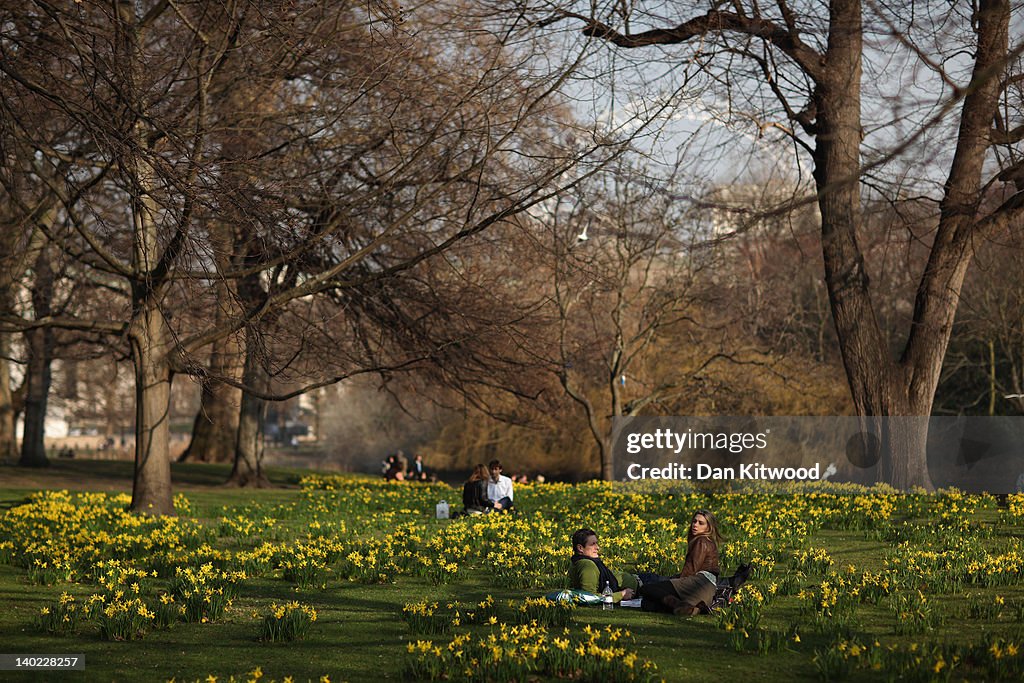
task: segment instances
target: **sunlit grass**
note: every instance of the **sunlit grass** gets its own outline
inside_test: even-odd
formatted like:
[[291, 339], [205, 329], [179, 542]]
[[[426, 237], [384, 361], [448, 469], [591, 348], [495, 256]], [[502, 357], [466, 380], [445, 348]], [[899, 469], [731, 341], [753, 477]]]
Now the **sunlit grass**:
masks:
[[[1015, 496], [1003, 510], [988, 496], [900, 494], [884, 489], [831, 488], [774, 494], [652, 489], [640, 495], [608, 484], [522, 486], [516, 490], [521, 515], [439, 521], [433, 518], [435, 503], [456, 496], [447, 485], [387, 483], [373, 479], [314, 476], [303, 481], [293, 472], [281, 475], [295, 488], [260, 491], [196, 488], [176, 496], [177, 518], [141, 518], [126, 514], [127, 494], [0, 492], [0, 598], [5, 606], [0, 618], [7, 653], [84, 653], [88, 666], [82, 680], [249, 680], [256, 666], [264, 680], [349, 680], [438, 677], [473, 680], [516, 678], [647, 680], [756, 675], [763, 679], [874, 679], [880, 672], [908, 677], [915, 661], [923, 679], [1015, 677], [1022, 671], [1024, 503]], [[716, 616], [687, 619], [623, 609], [611, 613], [582, 608], [566, 611], [537, 599], [563, 585], [570, 533], [581, 525], [598, 529], [609, 566], [650, 571], [676, 571], [685, 553], [684, 524], [693, 509], [711, 507], [724, 522], [723, 570], [752, 559], [759, 568], [734, 605]]]

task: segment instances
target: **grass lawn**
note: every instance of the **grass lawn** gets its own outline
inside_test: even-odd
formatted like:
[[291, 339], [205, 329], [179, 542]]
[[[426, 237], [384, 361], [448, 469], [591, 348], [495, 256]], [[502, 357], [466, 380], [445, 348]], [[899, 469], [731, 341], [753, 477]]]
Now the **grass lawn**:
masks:
[[[257, 667], [263, 680], [330, 681], [398, 680], [433, 666], [445, 667], [453, 680], [478, 667], [452, 656], [447, 644], [464, 633], [503, 650], [505, 678], [528, 680], [623, 680], [645, 660], [657, 665], [636, 680], [875, 680], [902, 676], [908, 680], [1017, 680], [1024, 669], [1019, 651], [1024, 615], [1023, 499], [1001, 510], [991, 496], [913, 495], [859, 489], [777, 495], [658, 490], [635, 495], [605, 484], [539, 485], [516, 488], [521, 515], [439, 521], [432, 515], [436, 501], [457, 499], [457, 492], [443, 485], [387, 483], [367, 479], [315, 476], [300, 484], [303, 471], [272, 470], [275, 489], [251, 490], [220, 488], [226, 467], [176, 464], [174, 474], [180, 516], [168, 526], [153, 520], [138, 526], [120, 512], [131, 481], [130, 463], [74, 460], [38, 472], [0, 467], [0, 653], [85, 655], [85, 672], [0, 672], [1, 680], [162, 681], [251, 680]], [[526, 601], [562, 586], [571, 532], [582, 525], [597, 529], [608, 566], [672, 573], [685, 555], [685, 520], [699, 506], [713, 509], [724, 523], [723, 569], [729, 574], [740, 560], [753, 560], [760, 567], [735, 604], [717, 615], [685, 619], [628, 609], [576, 608], [569, 628], [531, 624], [519, 614]], [[176, 617], [167, 629], [150, 620], [124, 640], [104, 638], [98, 615], [80, 616], [91, 596], [102, 595], [106, 606], [134, 597], [155, 613], [163, 599], [184, 610], [189, 589], [174, 572], [208, 565], [236, 576], [197, 584], [204, 591], [231, 590], [231, 604], [208, 620]], [[525, 622], [522, 631], [551, 645], [558, 638], [586, 638], [588, 626], [606, 633], [628, 630], [590, 669], [539, 670], [510, 644], [512, 624]], [[261, 625], [273, 606], [295, 601], [316, 612], [303, 638], [284, 643], [260, 641]], [[63, 593], [74, 597], [78, 623], [64, 634], [49, 634], [40, 626], [42, 610], [57, 610]], [[403, 617], [403, 607], [423, 602], [445, 631], [420, 634]], [[491, 596], [496, 624], [474, 623], [474, 609]], [[32, 497], [33, 492], [71, 488], [105, 495]], [[409, 645], [430, 639], [438, 651], [408, 652]], [[118, 574], [125, 568], [159, 573], [140, 580]], [[620, 663], [632, 655], [638, 663], [631, 670]]]

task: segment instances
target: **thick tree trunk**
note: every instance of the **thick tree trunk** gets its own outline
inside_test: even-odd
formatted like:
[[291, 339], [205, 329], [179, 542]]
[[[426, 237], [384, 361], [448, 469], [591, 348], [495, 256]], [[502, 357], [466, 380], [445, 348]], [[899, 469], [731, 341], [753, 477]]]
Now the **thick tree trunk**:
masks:
[[203, 383], [201, 405], [195, 419], [190, 444], [179, 461], [192, 460], [202, 462], [231, 462], [235, 456], [235, 451], [239, 430], [239, 421], [242, 393], [240, 389], [218, 381], [222, 376], [240, 380], [238, 359], [243, 350], [233, 335], [215, 342], [211, 357], [208, 380]]
[[160, 309], [155, 304], [151, 304], [137, 315], [130, 331], [136, 377], [136, 425], [135, 470], [131, 510], [147, 514], [174, 514], [169, 452], [169, 439], [170, 431], [169, 416], [171, 373], [167, 355], [170, 337], [168, 326]]
[[[831, 22], [825, 67], [813, 93], [817, 110], [814, 177], [819, 195], [825, 275], [841, 353], [853, 401], [858, 414], [868, 417], [930, 415], [932, 393], [924, 396], [910, 387], [910, 374], [894, 360], [876, 317], [862, 252], [856, 236], [862, 220], [860, 189], [861, 99], [862, 20], [860, 0], [840, 0], [831, 4]], [[889, 420], [877, 426], [884, 431], [881, 469], [888, 482], [901, 489], [919, 486], [929, 490], [933, 487], [927, 468], [926, 448], [927, 419], [923, 420], [923, 433], [919, 421]], [[928, 369], [937, 372], [940, 365]]]
[[265, 401], [244, 392], [242, 399], [240, 414], [238, 436], [233, 469], [226, 484], [243, 487], [247, 486], [262, 487], [270, 486], [269, 481], [262, 472], [263, 444], [262, 430], [264, 419]]
[[[928, 261], [917, 291], [912, 325], [899, 367], [903, 373], [898, 385], [902, 392], [897, 408], [903, 411], [883, 414], [929, 417], [952, 329], [965, 277], [973, 254], [973, 240], [984, 236], [979, 226], [978, 210], [982, 195], [982, 176], [990, 142], [990, 129], [999, 105], [1001, 86], [997, 75], [1005, 66], [1009, 42], [1010, 6], [1008, 0], [982, 0], [978, 5], [976, 32], [978, 41], [972, 76], [972, 86], [964, 98], [955, 154], [951, 164], [940, 209], [939, 223]], [[927, 420], [899, 420], [902, 440], [892, 435], [893, 452], [892, 463], [886, 471], [890, 482], [901, 488], [920, 486], [930, 489], [925, 446], [927, 431]]]
[[[894, 377], [888, 377], [884, 379], [875, 379], [877, 391], [873, 394], [881, 399], [861, 412], [865, 431], [878, 437], [880, 446], [879, 475], [882, 480], [902, 490], [918, 487], [928, 490], [934, 490], [927, 464], [927, 442], [933, 392], [925, 396], [910, 397], [906, 392], [910, 380]], [[905, 371], [901, 368], [897, 368], [897, 375]]]
[[[227, 482], [227, 485], [265, 487], [270, 485], [269, 481], [262, 472], [262, 463], [264, 442], [263, 430], [266, 407], [266, 400], [243, 390], [239, 415], [239, 423], [233, 470]], [[266, 373], [260, 365], [257, 355], [257, 344], [251, 329], [247, 332], [245, 361], [243, 381], [246, 386], [261, 390], [267, 386]]]
[[203, 386], [200, 408], [194, 420], [192, 435], [189, 445], [179, 458], [179, 462], [192, 461], [211, 463], [222, 463], [231, 462], [234, 457], [236, 441], [238, 434], [241, 391], [217, 381], [211, 381]]
[[882, 479], [888, 482], [906, 482], [899, 488], [906, 489], [919, 485], [926, 490], [932, 490], [933, 486], [927, 467], [927, 445], [929, 426], [928, 414], [915, 416], [908, 413], [906, 416], [885, 418], [882, 432], [883, 456], [880, 462]]
[[48, 400], [52, 377], [51, 367], [53, 351], [53, 334], [51, 328], [45, 327], [30, 330], [26, 335], [29, 351], [29, 361], [26, 373], [27, 388], [24, 412], [24, 428], [19, 465], [29, 467], [45, 467], [50, 464], [45, 451], [45, 422]]
[[[28, 352], [28, 366], [26, 372], [27, 387], [24, 410], [24, 430], [19, 465], [30, 467], [44, 467], [49, 465], [45, 449], [45, 423], [49, 393], [52, 382], [52, 364], [54, 348], [54, 332], [49, 326], [28, 330], [25, 335]], [[34, 265], [35, 274], [31, 296], [36, 320], [50, 316], [54, 289], [54, 276], [48, 249], [44, 247], [39, 252]]]
[[[985, 192], [983, 173], [990, 156], [994, 130], [1004, 137], [1016, 135], [998, 113], [1008, 64], [1011, 9], [1010, 0], [977, 0], [970, 22], [978, 40], [975, 49], [960, 51], [974, 58], [971, 82], [961, 90], [963, 101], [955, 153], [945, 185], [938, 225], [918, 290], [906, 345], [898, 360], [892, 352], [877, 321], [857, 232], [861, 225], [860, 193], [861, 95], [863, 32], [862, 0], [830, 0], [828, 36], [824, 54], [803, 44], [792, 14], [783, 8], [784, 25], [767, 22], [755, 6], [751, 16], [736, 6], [735, 13], [715, 7], [704, 15], [666, 29], [656, 28], [625, 35], [597, 20], [590, 20], [583, 33], [629, 48], [688, 41], [707, 32], [739, 32], [742, 41], [755, 36], [783, 51], [814, 85], [810, 106], [790, 116], [814, 137], [814, 173], [822, 224], [822, 245], [829, 298], [851, 394], [858, 414], [864, 417], [929, 417], [974, 241], [1020, 223], [1023, 212], [1018, 194], [982, 218], [978, 210]], [[898, 488], [931, 487], [925, 448], [927, 420], [901, 419], [888, 422], [886, 442], [891, 445], [882, 470]], [[771, 89], [782, 98], [781, 91], [772, 83]]]
[[159, 237], [162, 229], [159, 217], [165, 214], [154, 195], [161, 190], [157, 172], [147, 158], [152, 143], [147, 128], [148, 104], [140, 90], [134, 90], [134, 84], [144, 83], [143, 72], [147, 65], [142, 50], [140, 6], [127, 0], [119, 0], [116, 4], [119, 38], [116, 55], [125, 66], [132, 89], [125, 93], [138, 117], [133, 130], [135, 146], [126, 146], [120, 162], [131, 197], [132, 243], [132, 316], [128, 331], [132, 349], [136, 386], [135, 463], [131, 511], [144, 514], [174, 514], [169, 455], [171, 361], [172, 333], [160, 307], [167, 268], [174, 262], [180, 231], [162, 249]]

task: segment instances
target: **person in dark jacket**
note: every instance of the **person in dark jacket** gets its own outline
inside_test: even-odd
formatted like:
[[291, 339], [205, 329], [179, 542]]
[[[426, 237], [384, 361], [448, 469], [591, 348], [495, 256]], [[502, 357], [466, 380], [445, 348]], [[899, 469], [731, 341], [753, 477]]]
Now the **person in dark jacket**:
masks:
[[643, 599], [644, 608], [655, 611], [670, 611], [678, 615], [695, 615], [707, 610], [714, 597], [720, 572], [718, 547], [722, 540], [718, 528], [718, 523], [713, 514], [706, 510], [699, 510], [692, 517], [687, 536], [688, 545], [683, 567], [678, 574], [663, 581], [642, 585], [638, 593]]
[[466, 514], [476, 514], [490, 512], [501, 509], [501, 504], [491, 500], [488, 496], [489, 471], [483, 464], [479, 464], [474, 467], [472, 474], [463, 487], [463, 503]]

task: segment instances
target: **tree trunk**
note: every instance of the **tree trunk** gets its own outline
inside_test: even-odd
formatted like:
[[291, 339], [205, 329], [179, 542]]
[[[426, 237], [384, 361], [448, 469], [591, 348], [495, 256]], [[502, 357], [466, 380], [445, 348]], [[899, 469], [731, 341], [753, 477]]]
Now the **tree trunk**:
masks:
[[0, 333], [0, 460], [15, 459], [17, 452], [17, 443], [15, 425], [16, 410], [14, 404], [14, 394], [11, 388], [11, 382], [9, 365], [7, 359], [10, 351], [9, 334]]
[[222, 376], [240, 380], [238, 358], [241, 352], [241, 346], [233, 335], [216, 342], [211, 355], [208, 379], [203, 383], [201, 405], [195, 419], [190, 444], [178, 461], [190, 460], [202, 462], [231, 462], [235, 456], [236, 443], [239, 431], [239, 420], [242, 391], [219, 380]]
[[609, 443], [609, 439], [603, 438], [597, 441], [599, 451], [599, 455], [601, 467], [601, 479], [605, 481], [614, 481], [615, 477], [613, 455], [613, 450]]
[[[53, 328], [46, 326], [28, 330], [25, 335], [28, 352], [28, 366], [26, 372], [27, 389], [24, 410], [24, 430], [19, 465], [30, 467], [45, 467], [49, 465], [45, 449], [45, 423], [49, 393], [52, 382], [52, 365], [54, 345]], [[48, 248], [43, 247], [35, 260], [35, 276], [31, 296], [36, 320], [50, 316], [54, 287], [54, 277]]]
[[926, 451], [929, 427], [929, 417], [925, 415], [914, 416], [909, 413], [905, 416], [884, 418], [881, 432], [883, 445], [880, 472], [884, 480], [890, 482], [912, 482], [899, 487], [905, 490], [919, 485], [927, 490], [934, 490], [927, 466]]
[[995, 342], [992, 338], [987, 341], [989, 353], [989, 402], [987, 414], [990, 416], [996, 416], [997, 394], [997, 383]]
[[[624, 388], [623, 380], [624, 376], [621, 362], [623, 357], [624, 343], [621, 333], [617, 332], [609, 370], [608, 383], [611, 413], [607, 429], [603, 430], [601, 437], [598, 442], [602, 468], [602, 479], [606, 481], [613, 481], [615, 477], [615, 463], [614, 458], [615, 452], [611, 442], [614, 420], [623, 416], [623, 399], [622, 392]], [[616, 310], [615, 318], [617, 326], [621, 324], [623, 313], [621, 307]]]
[[[202, 462], [233, 462], [238, 434], [241, 390], [221, 381], [224, 377], [237, 381], [242, 378], [244, 359], [244, 342], [240, 335], [234, 334], [214, 342], [211, 353], [209, 370], [202, 387], [201, 405], [195, 419], [190, 444], [179, 460], [193, 459]], [[210, 222], [207, 227], [212, 247], [212, 255], [219, 269], [230, 272], [234, 265], [232, 257], [236, 250], [235, 240], [236, 232], [229, 223], [220, 220]], [[220, 325], [243, 314], [238, 298], [237, 286], [231, 280], [219, 280], [216, 284], [216, 325]], [[224, 152], [233, 160], [242, 155], [235, 148], [238, 142], [229, 136], [231, 144], [223, 143]], [[236, 110], [243, 105], [233, 102]]]
[[238, 434], [233, 469], [226, 483], [230, 485], [242, 487], [250, 486], [259, 487], [266, 487], [270, 485], [262, 470], [262, 464], [264, 440], [262, 434], [265, 412], [265, 401], [248, 393], [243, 393], [240, 412]]
[[[856, 234], [862, 220], [860, 190], [861, 99], [862, 21], [860, 0], [839, 0], [831, 5], [831, 22], [825, 67], [813, 93], [818, 113], [814, 176], [819, 197], [826, 282], [844, 366], [857, 414], [870, 417], [929, 415], [934, 392], [926, 397], [910, 386], [910, 374], [893, 359], [875, 314], [862, 252]], [[890, 484], [903, 490], [917, 485], [928, 490], [933, 488], [927, 468], [926, 445], [927, 419], [923, 421], [923, 436], [918, 421], [889, 420], [880, 426], [884, 431], [881, 468]]]
[[[28, 258], [28, 254], [18, 244], [19, 231], [12, 227], [18, 224], [17, 216], [6, 211], [15, 207], [15, 203], [8, 200], [0, 210], [0, 266], [0, 315], [15, 315], [14, 300], [14, 285], [24, 274], [22, 259]], [[13, 350], [13, 333], [0, 332], [0, 460], [14, 460], [18, 454], [18, 447], [16, 429], [17, 418], [20, 408], [15, 405], [16, 397], [11, 385], [10, 360]]]
[[[960, 51], [974, 58], [970, 84], [962, 89], [963, 102], [954, 153], [939, 209], [939, 222], [917, 292], [914, 311], [903, 352], [897, 359], [878, 324], [856, 231], [861, 227], [860, 189], [863, 172], [860, 162], [863, 25], [861, 0], [830, 0], [827, 44], [823, 55], [803, 44], [792, 15], [782, 9], [786, 25], [766, 23], [755, 5], [752, 17], [735, 5], [735, 13], [715, 7], [704, 15], [666, 29], [652, 29], [633, 34], [622, 33], [592, 18], [583, 33], [629, 48], [688, 41], [709, 31], [738, 32], [743, 40], [755, 36], [785, 52], [814, 85], [810, 106], [790, 117], [814, 138], [814, 175], [820, 211], [826, 282], [839, 344], [855, 409], [861, 417], [929, 417], [965, 276], [975, 242], [1019, 223], [1024, 210], [1017, 194], [983, 217], [978, 212], [987, 187], [983, 182], [986, 163], [991, 160], [993, 123], [1007, 124], [999, 111], [1007, 82], [1000, 78], [1008, 66], [1011, 7], [1009, 0], [977, 0], [970, 21], [978, 42], [974, 49]], [[890, 450], [883, 467], [894, 486], [931, 488], [924, 442], [927, 427], [918, 420], [896, 420], [888, 424]], [[766, 82], [777, 96], [783, 97], [777, 85]], [[1016, 135], [1014, 131], [998, 130], [1003, 137]]]
[[167, 353], [170, 341], [170, 332], [163, 314], [154, 302], [147, 302], [148, 306], [137, 315], [130, 331], [136, 377], [136, 424], [135, 469], [131, 510], [148, 514], [174, 514], [169, 455], [170, 424], [169, 419], [171, 372]]
[[[0, 332], [0, 460], [14, 459], [18, 452], [16, 429], [16, 416], [19, 411], [15, 405], [15, 396], [11, 386], [10, 366], [8, 359], [12, 350], [12, 334]], [[11, 313], [13, 309], [11, 298], [11, 271], [0, 275], [0, 313]]]
[[[262, 463], [264, 442], [263, 430], [266, 407], [266, 400], [243, 390], [239, 415], [239, 422], [233, 469], [226, 485], [265, 487], [271, 485], [262, 472]], [[247, 328], [245, 362], [242, 382], [247, 386], [261, 391], [267, 386], [266, 373], [259, 363], [255, 333], [251, 328]]]
[[236, 441], [238, 434], [241, 391], [217, 381], [212, 380], [205, 384], [202, 391], [201, 406], [194, 420], [192, 435], [189, 445], [179, 458], [179, 462], [191, 461], [211, 463], [222, 463], [231, 462], [235, 454]]
[[29, 351], [29, 361], [26, 373], [27, 389], [24, 412], [24, 428], [19, 465], [29, 467], [46, 467], [50, 464], [45, 451], [45, 421], [52, 376], [51, 367], [53, 348], [53, 334], [51, 328], [43, 327], [27, 331], [26, 336]]
[[[982, 174], [990, 143], [990, 126], [996, 115], [1001, 91], [1000, 78], [993, 76], [1004, 67], [1008, 50], [1009, 4], [1006, 0], [982, 0], [978, 6], [976, 30], [978, 42], [972, 76], [973, 84], [964, 98], [955, 154], [951, 164], [940, 209], [939, 223], [927, 264], [917, 291], [912, 325], [899, 367], [902, 373], [897, 385], [902, 392], [895, 407], [900, 411], [879, 414], [917, 416], [930, 415], [963, 284], [973, 253], [973, 240], [984, 236], [978, 228], [978, 209], [982, 194]], [[928, 426], [900, 420], [900, 429], [909, 432], [902, 441], [891, 436], [892, 443], [904, 446], [907, 454], [905, 463], [901, 451], [893, 451], [893, 462], [889, 470], [889, 481], [899, 488], [921, 486], [929, 490], [933, 487], [928, 473], [925, 444]]]

